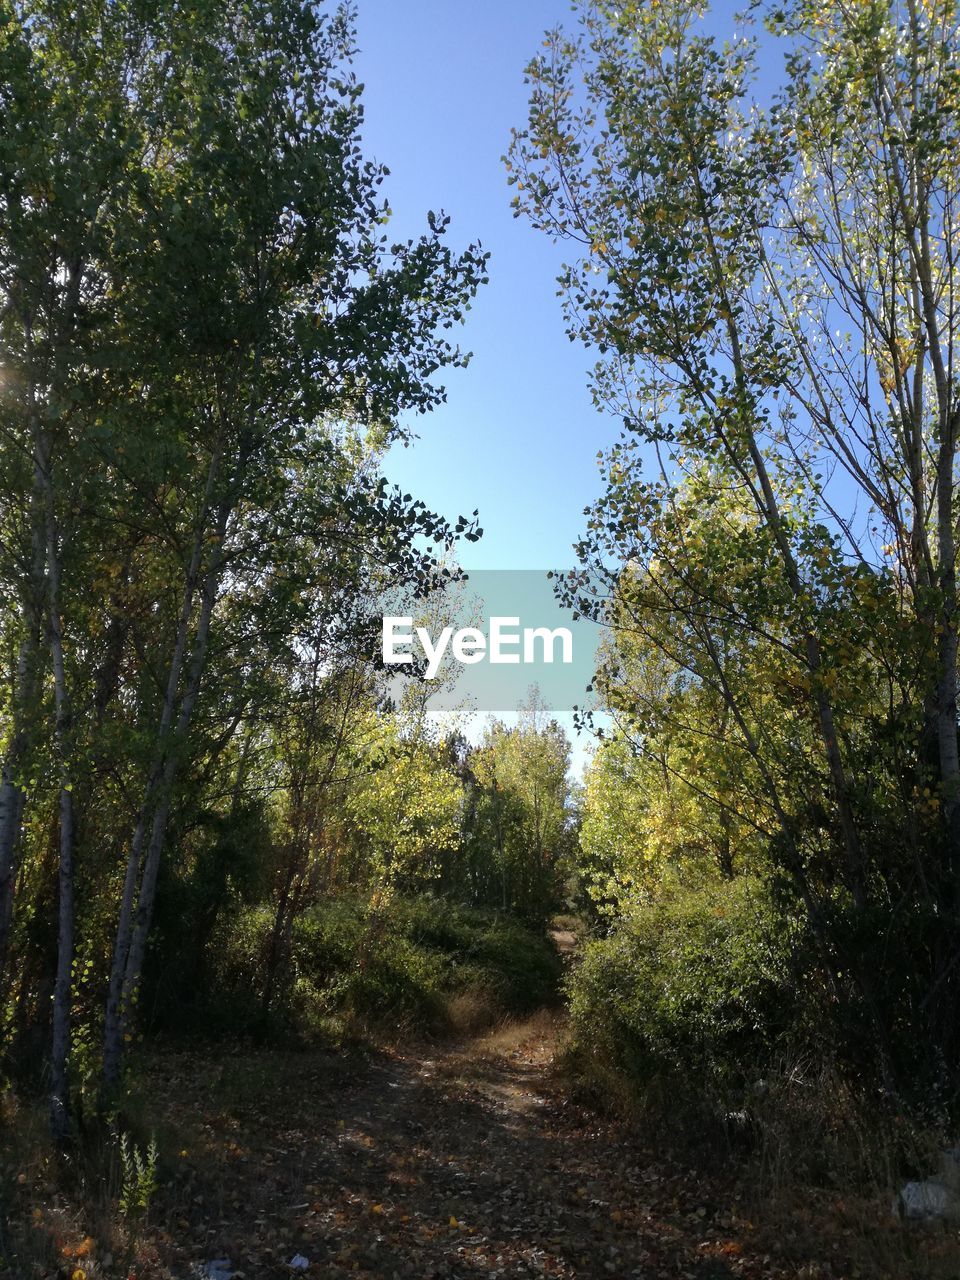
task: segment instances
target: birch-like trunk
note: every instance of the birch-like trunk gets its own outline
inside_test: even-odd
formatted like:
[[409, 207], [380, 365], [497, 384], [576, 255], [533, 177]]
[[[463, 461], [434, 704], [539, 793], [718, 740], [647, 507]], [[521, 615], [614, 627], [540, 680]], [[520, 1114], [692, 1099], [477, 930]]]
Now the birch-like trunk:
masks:
[[39, 686], [46, 556], [42, 514], [36, 494], [33, 503], [31, 576], [27, 595], [22, 608], [23, 635], [19, 648], [12, 700], [12, 730], [6, 754], [0, 766], [0, 983], [3, 979], [13, 917], [15, 892], [21, 852], [22, 823], [26, 797], [22, 782], [22, 771], [30, 740], [29, 725]]
[[56, 516], [51, 467], [51, 448], [44, 431], [37, 429], [35, 433], [35, 480], [43, 502], [46, 551], [46, 589], [48, 641], [53, 670], [55, 715], [54, 738], [60, 778], [59, 803], [58, 936], [58, 945], [52, 1019], [50, 1108], [52, 1130], [55, 1139], [62, 1143], [69, 1135], [70, 1125], [68, 1066], [69, 1059], [75, 912], [74, 889], [74, 821], [69, 743], [70, 711], [64, 652], [61, 607], [60, 539]]
[[15, 678], [13, 728], [8, 749], [0, 768], [0, 982], [4, 976], [9, 938], [12, 925], [15, 888], [19, 864], [21, 828], [25, 799], [20, 777], [26, 742], [26, 734], [22, 711], [29, 660], [26, 640], [21, 643]]
[[[130, 1022], [131, 1007], [138, 987], [154, 905], [156, 883], [169, 815], [171, 793], [179, 762], [174, 748], [189, 728], [205, 662], [210, 623], [221, 576], [223, 538], [229, 511], [226, 503], [220, 505], [216, 521], [214, 547], [203, 583], [200, 611], [186, 687], [177, 713], [178, 698], [188, 647], [191, 621], [207, 531], [205, 514], [196, 536], [186, 583], [158, 735], [158, 752], [148, 779], [129, 853], [111, 967], [105, 1015], [103, 1083], [108, 1095], [119, 1085], [125, 1040]], [[214, 456], [208, 473], [204, 512], [209, 511], [209, 503], [219, 470], [219, 456]]]

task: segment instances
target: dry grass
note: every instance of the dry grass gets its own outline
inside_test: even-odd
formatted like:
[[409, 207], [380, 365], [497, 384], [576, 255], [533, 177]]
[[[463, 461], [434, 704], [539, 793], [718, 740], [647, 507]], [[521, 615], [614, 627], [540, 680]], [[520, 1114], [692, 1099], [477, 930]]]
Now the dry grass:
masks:
[[897, 1190], [908, 1178], [928, 1176], [936, 1168], [938, 1153], [951, 1144], [943, 1133], [910, 1125], [903, 1117], [883, 1116], [857, 1099], [834, 1073], [822, 1070], [814, 1078], [802, 1063], [782, 1064], [733, 1117], [718, 1101], [657, 1079], [640, 1091], [624, 1075], [580, 1047], [567, 1045], [557, 1055], [557, 1070], [567, 1091], [601, 1113], [619, 1117], [643, 1140], [702, 1171], [705, 1178], [735, 1179], [744, 1212], [756, 1227], [757, 1239], [773, 1244], [802, 1269], [806, 1260], [834, 1251], [848, 1261], [848, 1268], [836, 1274], [856, 1280], [960, 1280], [960, 1233], [955, 1224], [906, 1222], [894, 1211]]
[[562, 1024], [562, 1017], [553, 1011], [544, 1009], [527, 1018], [507, 1018], [483, 1035], [478, 1037], [471, 1048], [478, 1057], [506, 1057], [539, 1040], [553, 1048], [558, 1031]]
[[452, 1033], [456, 1035], [475, 1035], [494, 1025], [503, 1014], [495, 1001], [486, 991], [478, 989], [470, 989], [452, 995], [446, 999], [444, 1009], [445, 1019]]

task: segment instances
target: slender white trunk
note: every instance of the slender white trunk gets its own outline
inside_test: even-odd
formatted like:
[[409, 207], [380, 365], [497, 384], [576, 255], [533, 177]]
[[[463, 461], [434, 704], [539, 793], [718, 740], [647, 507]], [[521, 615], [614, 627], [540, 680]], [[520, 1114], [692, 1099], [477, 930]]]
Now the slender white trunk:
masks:
[[30, 583], [22, 609], [23, 635], [20, 644], [12, 694], [13, 723], [8, 748], [0, 769], [0, 982], [3, 977], [13, 918], [14, 900], [21, 848], [21, 830], [25, 799], [21, 776], [29, 741], [28, 725], [35, 704], [39, 681], [46, 554], [42, 513], [36, 493], [33, 502], [32, 558]]
[[[134, 927], [125, 971], [121, 1004], [121, 1016], [126, 1019], [138, 988], [153, 912], [157, 880], [170, 809], [171, 794], [179, 763], [178, 753], [173, 752], [168, 755], [163, 774], [160, 802], [156, 808], [144, 868]], [[188, 731], [205, 667], [210, 625], [220, 583], [223, 535], [220, 527], [203, 588], [200, 615], [187, 683], [176, 726], [176, 739], [181, 742]]]
[[205, 660], [210, 621], [220, 579], [223, 536], [229, 509], [222, 503], [215, 526], [216, 539], [203, 586], [200, 613], [187, 684], [177, 715], [177, 703], [189, 643], [190, 625], [208, 530], [207, 517], [220, 466], [220, 455], [214, 455], [208, 473], [205, 499], [191, 557], [158, 733], [157, 752], [145, 789], [128, 857], [105, 1011], [103, 1085], [108, 1094], [119, 1086], [124, 1042], [140, 976], [152, 916], [156, 882], [169, 813], [170, 797], [178, 762], [170, 738], [180, 739], [189, 725]]
[[18, 780], [19, 751], [11, 750], [4, 760], [0, 777], [0, 981], [5, 973], [7, 951], [13, 916], [13, 905], [19, 861], [20, 832], [24, 805], [24, 794]]
[[45, 431], [35, 429], [35, 480], [43, 502], [46, 551], [46, 594], [48, 641], [54, 676], [55, 744], [60, 778], [59, 809], [58, 934], [58, 946], [52, 1021], [51, 1064], [51, 1121], [54, 1137], [61, 1142], [69, 1136], [70, 1122], [68, 1075], [75, 917], [74, 886], [74, 822], [69, 744], [70, 712], [62, 627], [60, 549], [51, 471], [51, 450]]

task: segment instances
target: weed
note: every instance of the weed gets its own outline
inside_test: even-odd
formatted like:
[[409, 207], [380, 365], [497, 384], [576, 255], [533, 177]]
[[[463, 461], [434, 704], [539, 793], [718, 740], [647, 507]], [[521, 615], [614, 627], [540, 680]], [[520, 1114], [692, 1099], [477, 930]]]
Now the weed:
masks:
[[148, 1214], [151, 1201], [157, 1189], [159, 1154], [155, 1136], [152, 1136], [145, 1150], [141, 1151], [126, 1131], [119, 1135], [119, 1150], [121, 1173], [121, 1182], [118, 1204], [120, 1212], [125, 1218], [144, 1217]]

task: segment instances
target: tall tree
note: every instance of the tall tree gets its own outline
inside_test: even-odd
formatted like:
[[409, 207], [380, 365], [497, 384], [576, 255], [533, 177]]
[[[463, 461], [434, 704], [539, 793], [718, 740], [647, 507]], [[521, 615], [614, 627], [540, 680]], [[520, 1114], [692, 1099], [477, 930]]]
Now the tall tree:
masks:
[[477, 819], [499, 874], [502, 906], [537, 919], [545, 916], [556, 903], [571, 843], [569, 800], [569, 743], [561, 726], [552, 718], [536, 686], [519, 708], [515, 727], [492, 719], [476, 752], [471, 756], [471, 768], [484, 793]]
[[[76, 865], [85, 886], [121, 880], [105, 1010], [104, 1075], [108, 1090], [117, 1082], [144, 964], [168, 830], [195, 748], [220, 754], [253, 703], [253, 673], [234, 679], [245, 641], [237, 610], [266, 621], [274, 652], [291, 643], [303, 623], [303, 595], [328, 588], [331, 617], [360, 589], [364, 558], [417, 583], [436, 572], [423, 542], [449, 543], [459, 532], [380, 480], [376, 460], [410, 411], [426, 412], [444, 395], [433, 375], [466, 359], [448, 337], [483, 277], [486, 257], [476, 248], [457, 255], [445, 243], [446, 219], [432, 215], [423, 238], [391, 246], [384, 233], [383, 171], [360, 151], [361, 92], [350, 70], [352, 15], [343, 7], [233, 0], [196, 7], [106, 0], [76, 9], [55, 0], [23, 0], [0, 9], [0, 248], [4, 458], [10, 460], [2, 520], [7, 686], [0, 800], [0, 948], [9, 929], [28, 782], [57, 775], [60, 936], [53, 1033], [54, 1125], [65, 1134]], [[213, 737], [204, 685], [212, 661], [230, 683], [221, 728]], [[114, 823], [104, 844], [85, 844], [106, 811]], [[33, 768], [34, 735], [55, 750]], [[323, 574], [324, 557], [340, 570]]]
[[[644, 630], [675, 650], [653, 614], [681, 622], [689, 669], [716, 688], [777, 812], [777, 849], [820, 931], [846, 941], [843, 971], [853, 972], [877, 1036], [889, 1083], [889, 1028], [866, 941], [909, 907], [929, 924], [927, 962], [913, 970], [921, 993], [905, 997], [945, 1053], [955, 1022], [960, 828], [957, 823], [956, 431], [960, 392], [954, 372], [957, 318], [953, 247], [956, 221], [957, 17], [954, 4], [765, 5], [764, 58], [783, 40], [784, 88], [766, 109], [751, 99], [759, 42], [739, 37], [722, 46], [704, 29], [702, 7], [675, 0], [655, 5], [587, 0], [578, 36], [555, 32], [529, 68], [530, 118], [510, 149], [519, 212], [578, 251], [562, 279], [571, 336], [598, 348], [595, 400], [624, 420], [627, 438], [607, 458], [608, 494], [593, 510], [580, 555], [622, 600], [612, 563], [653, 567], [635, 600]], [[802, 821], [780, 785], [772, 737], [757, 736], [753, 690], [735, 679], [726, 640], [735, 631], [778, 657], [782, 703], [800, 707], [816, 738], [802, 736], [825, 806], [811, 805]], [[810, 847], [830, 885], [819, 902], [807, 894]], [[571, 595], [602, 617], [607, 606], [571, 582]], [[882, 700], [864, 696], [866, 671], [883, 689]], [[898, 830], [910, 832], [910, 853], [902, 858]], [[845, 925], [830, 925], [841, 895]]]

